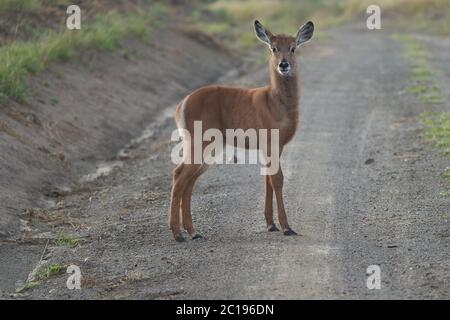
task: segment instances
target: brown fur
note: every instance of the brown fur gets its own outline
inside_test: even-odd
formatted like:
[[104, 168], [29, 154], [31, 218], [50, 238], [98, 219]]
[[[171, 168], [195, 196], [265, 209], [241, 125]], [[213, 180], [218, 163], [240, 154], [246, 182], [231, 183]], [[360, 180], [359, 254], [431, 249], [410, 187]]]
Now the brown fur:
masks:
[[[226, 129], [279, 129], [280, 139], [280, 155], [285, 144], [292, 139], [297, 129], [299, 116], [298, 106], [299, 98], [299, 82], [296, 67], [295, 53], [290, 50], [295, 46], [296, 37], [276, 36], [265, 30], [270, 37], [271, 47], [277, 47], [269, 62], [270, 85], [265, 87], [250, 89], [221, 86], [207, 86], [194, 91], [177, 106], [175, 118], [179, 126], [184, 100], [184, 124], [194, 140], [193, 127], [194, 121], [202, 121], [204, 131], [211, 128], [220, 129], [224, 135]], [[194, 239], [197, 235], [192, 223], [190, 204], [194, 185], [197, 179], [206, 169], [206, 165], [181, 163], [173, 170], [173, 183], [169, 213], [169, 225], [176, 240], [183, 241], [180, 229], [180, 222]], [[289, 227], [284, 207], [282, 192], [283, 182], [283, 175], [281, 167], [276, 174], [265, 177], [265, 207], [264, 214], [269, 231], [277, 230], [274, 223], [272, 203], [274, 192], [276, 197], [279, 223], [285, 234], [296, 234]], [[288, 61], [292, 68], [292, 74], [283, 76], [276, 70], [282, 58]]]

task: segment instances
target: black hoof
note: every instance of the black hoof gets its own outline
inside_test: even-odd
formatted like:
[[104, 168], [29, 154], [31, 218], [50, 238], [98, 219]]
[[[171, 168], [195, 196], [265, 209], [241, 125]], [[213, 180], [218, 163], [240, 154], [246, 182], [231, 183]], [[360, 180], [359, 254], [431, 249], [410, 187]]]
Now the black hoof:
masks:
[[297, 235], [297, 233], [291, 229], [289, 228], [290, 229], [285, 229], [283, 232], [284, 235], [287, 236], [293, 236]]
[[197, 233], [197, 235], [196, 233], [193, 237], [192, 235], [192, 240], [203, 239], [203, 236], [202, 235]]
[[178, 242], [184, 242], [187, 240], [180, 234], [178, 234], [174, 236], [175, 241]]
[[268, 233], [269, 232], [275, 232], [280, 230], [274, 225], [276, 224], [274, 224], [267, 226]]

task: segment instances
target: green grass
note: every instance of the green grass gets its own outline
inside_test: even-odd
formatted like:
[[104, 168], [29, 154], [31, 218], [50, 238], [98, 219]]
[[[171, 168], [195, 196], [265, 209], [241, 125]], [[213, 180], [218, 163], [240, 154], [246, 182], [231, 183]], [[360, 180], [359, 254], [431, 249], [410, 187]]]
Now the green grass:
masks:
[[[450, 112], [445, 112], [441, 113], [423, 113], [422, 118], [423, 123], [428, 127], [424, 135], [425, 139], [430, 142], [441, 150], [445, 155], [450, 155]], [[447, 169], [443, 175], [445, 177], [450, 178], [450, 173]]]
[[33, 10], [39, 7], [41, 3], [39, 1], [33, 0], [1, 0], [0, 3], [0, 11], [3, 12], [13, 11], [24, 10], [28, 11]]
[[407, 91], [417, 96], [419, 100], [427, 104], [441, 104], [445, 102], [445, 100], [439, 87], [437, 84], [434, 76], [436, 71], [432, 67], [429, 61], [430, 60], [429, 53], [425, 46], [414, 36], [401, 34], [397, 34], [392, 37], [396, 40], [401, 42], [404, 46], [404, 56], [408, 61], [410, 65], [410, 69], [409, 76], [410, 84], [407, 88]]
[[25, 282], [23, 285], [16, 289], [16, 293], [20, 293], [29, 289], [31, 289], [39, 285], [46, 280], [51, 277], [63, 273], [66, 268], [66, 266], [60, 263], [53, 263], [37, 271], [35, 275], [33, 280]]
[[81, 30], [65, 30], [58, 33], [49, 32], [36, 41], [17, 42], [0, 48], [0, 99], [11, 98], [22, 102], [26, 96], [26, 91], [25, 79], [28, 74], [36, 74], [43, 71], [49, 64], [55, 61], [64, 61], [72, 58], [80, 51], [90, 49], [109, 51], [116, 49], [119, 45], [121, 39], [126, 36], [142, 37], [148, 33], [157, 22], [157, 17], [162, 15], [167, 11], [164, 5], [154, 4], [149, 11], [132, 13], [122, 15], [112, 12], [99, 17], [89, 25], [84, 25]]
[[63, 273], [66, 267], [63, 264], [59, 263], [54, 263], [40, 270], [36, 273], [36, 277], [39, 281], [43, 281], [53, 276]]
[[23, 285], [16, 289], [16, 292], [19, 293], [20, 293], [33, 288], [41, 284], [41, 282], [39, 281], [28, 281], [23, 284]]
[[[408, 92], [415, 95], [418, 99], [426, 105], [441, 105], [447, 102], [435, 80], [435, 71], [431, 66], [429, 53], [425, 46], [417, 39], [413, 36], [407, 35], [394, 35], [393, 38], [403, 43], [404, 47], [404, 56], [409, 63], [410, 67], [409, 81], [410, 83], [407, 88]], [[427, 111], [422, 113], [420, 117], [422, 122], [426, 128], [423, 135], [424, 140], [432, 144], [441, 151], [444, 155], [450, 155], [450, 112], [441, 112]], [[450, 170], [448, 166], [441, 176], [450, 183]], [[450, 187], [445, 191], [441, 192], [441, 196], [450, 196]]]
[[19, 11], [23, 11], [28, 12], [33, 11], [50, 6], [67, 5], [72, 4], [74, 1], [66, 0], [0, 0], [0, 11], [2, 12]]
[[450, 189], [449, 189], [445, 191], [443, 191], [439, 194], [444, 197], [450, 197]]
[[59, 231], [55, 239], [54, 240], [54, 244], [57, 246], [65, 246], [73, 248], [74, 247], [78, 245], [82, 239], [71, 236], [62, 231]]

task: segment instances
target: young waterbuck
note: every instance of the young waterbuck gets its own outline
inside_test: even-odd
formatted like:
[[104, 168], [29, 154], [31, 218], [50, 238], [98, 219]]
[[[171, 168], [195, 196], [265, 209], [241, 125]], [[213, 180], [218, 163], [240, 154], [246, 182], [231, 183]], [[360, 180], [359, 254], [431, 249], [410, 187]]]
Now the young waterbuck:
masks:
[[[169, 225], [176, 241], [184, 241], [181, 231], [181, 223], [193, 239], [201, 238], [193, 226], [191, 214], [191, 198], [194, 185], [199, 176], [206, 171], [207, 165], [204, 161], [200, 163], [192, 161], [194, 139], [203, 139], [194, 135], [194, 122], [201, 121], [203, 133], [209, 129], [218, 129], [225, 135], [226, 129], [253, 129], [257, 131], [263, 129], [269, 132], [274, 129], [278, 129], [278, 152], [280, 156], [283, 148], [293, 137], [297, 129], [299, 114], [299, 80], [297, 72], [296, 52], [300, 45], [312, 38], [314, 30], [313, 22], [308, 22], [300, 28], [295, 36], [275, 35], [261, 25], [260, 21], [255, 21], [254, 26], [257, 38], [270, 47], [272, 54], [269, 64], [270, 85], [259, 88], [250, 89], [222, 86], [209, 86], [203, 87], [193, 92], [184, 98], [177, 107], [175, 117], [178, 129], [190, 133], [190, 139], [183, 138], [183, 161], [173, 170], [173, 181], [169, 213]], [[283, 174], [280, 166], [276, 172], [272, 172], [265, 175], [265, 208], [264, 213], [268, 231], [278, 231], [273, 219], [273, 194], [275, 193], [278, 215], [278, 220], [285, 236], [297, 234], [289, 227], [285, 211], [282, 192], [283, 184]], [[203, 149], [207, 146], [209, 142], [200, 142]], [[266, 150], [266, 154], [271, 154], [271, 150]], [[260, 149], [258, 141], [256, 148]], [[268, 139], [272, 138], [269, 133]]]

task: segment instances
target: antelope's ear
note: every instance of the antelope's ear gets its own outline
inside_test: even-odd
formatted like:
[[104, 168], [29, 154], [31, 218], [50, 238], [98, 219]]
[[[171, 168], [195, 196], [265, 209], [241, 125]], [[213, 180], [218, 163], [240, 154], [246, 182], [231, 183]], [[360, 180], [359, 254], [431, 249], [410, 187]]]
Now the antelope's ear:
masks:
[[301, 27], [297, 33], [296, 38], [296, 45], [297, 47], [301, 45], [302, 43], [306, 42], [312, 38], [314, 31], [314, 26], [313, 22], [309, 21]]
[[257, 20], [255, 20], [254, 25], [256, 35], [259, 40], [265, 43], [270, 46], [271, 42], [270, 38], [274, 35], [270, 32], [270, 31], [264, 28], [261, 23]]

